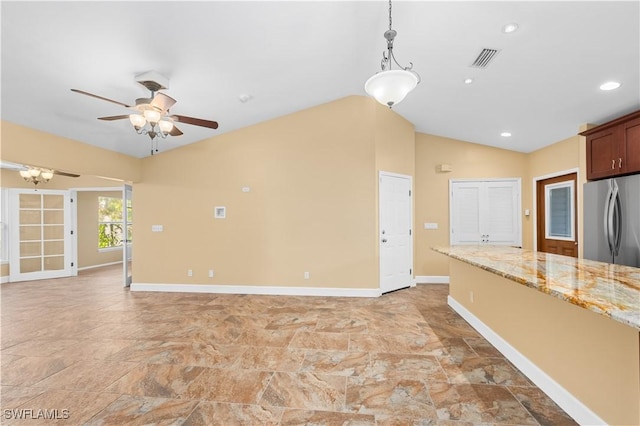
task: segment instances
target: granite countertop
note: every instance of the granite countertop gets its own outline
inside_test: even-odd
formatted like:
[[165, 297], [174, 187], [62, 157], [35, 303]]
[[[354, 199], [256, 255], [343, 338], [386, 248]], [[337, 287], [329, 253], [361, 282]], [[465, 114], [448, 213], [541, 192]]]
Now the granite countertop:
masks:
[[612, 264], [504, 246], [476, 246], [433, 247], [433, 250], [453, 258], [478, 267], [518, 283], [610, 318], [624, 324], [640, 330], [640, 268]]

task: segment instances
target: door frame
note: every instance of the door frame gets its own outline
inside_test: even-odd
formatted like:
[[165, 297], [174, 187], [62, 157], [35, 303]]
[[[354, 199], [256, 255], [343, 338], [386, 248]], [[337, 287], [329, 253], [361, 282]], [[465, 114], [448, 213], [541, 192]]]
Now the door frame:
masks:
[[381, 271], [382, 263], [381, 250], [382, 246], [381, 229], [381, 224], [380, 222], [382, 206], [380, 201], [381, 181], [383, 177], [391, 177], [404, 179], [408, 180], [411, 193], [411, 197], [409, 213], [410, 215], [411, 237], [409, 240], [409, 262], [411, 273], [409, 286], [415, 286], [414, 251], [415, 226], [414, 225], [414, 211], [415, 205], [414, 198], [413, 176], [379, 170], [377, 182], [378, 189], [376, 194], [378, 207], [377, 226], [377, 230], [376, 234], [377, 240], [378, 270], [378, 283], [380, 291], [382, 292], [382, 276]]
[[132, 259], [132, 240], [128, 240], [128, 210], [127, 201], [131, 199], [132, 211], [133, 209], [133, 188], [131, 184], [124, 183], [122, 190], [122, 198], [123, 226], [124, 238], [122, 255], [123, 253], [123, 287], [128, 288], [132, 282], [132, 273], [129, 263], [129, 259]]
[[[80, 187], [70, 188], [70, 191], [73, 191], [74, 200], [75, 200], [72, 204], [72, 218], [72, 224], [74, 231], [73, 246], [72, 250], [74, 255], [75, 275], [77, 275], [78, 271], [78, 250], [77, 215], [77, 192], [124, 192], [124, 186], [113, 186], [111, 187]], [[124, 253], [124, 247], [123, 250]]]
[[580, 189], [583, 182], [579, 168], [574, 168], [535, 177], [532, 180], [532, 213], [531, 217], [532, 223], [532, 245], [533, 251], [537, 251], [538, 247], [537, 240], [538, 231], [537, 226], [538, 218], [537, 191], [538, 181], [558, 177], [569, 174], [576, 173], [576, 186], [575, 190], [577, 199], [576, 204], [576, 209], [577, 233], [576, 238], [578, 238], [578, 258], [582, 257], [583, 250], [582, 235], [582, 218], [583, 214], [582, 199], [582, 192]]

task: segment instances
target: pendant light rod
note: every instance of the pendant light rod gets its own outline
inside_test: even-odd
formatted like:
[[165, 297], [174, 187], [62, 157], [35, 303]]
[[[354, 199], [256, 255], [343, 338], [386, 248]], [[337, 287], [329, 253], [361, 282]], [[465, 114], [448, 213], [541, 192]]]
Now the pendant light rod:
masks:
[[[394, 105], [402, 101], [409, 92], [414, 89], [421, 79], [418, 73], [412, 70], [414, 65], [410, 61], [408, 66], [404, 67], [398, 63], [393, 52], [393, 43], [397, 33], [392, 27], [392, 1], [389, 0], [389, 29], [384, 33], [384, 37], [387, 41], [387, 51], [383, 53], [381, 63], [381, 71], [369, 78], [365, 84], [365, 91], [380, 103], [390, 108]], [[394, 62], [399, 69], [393, 70], [392, 68]]]
[[[389, 0], [389, 29], [384, 33], [384, 37], [387, 41], [387, 53], [383, 52], [383, 58], [381, 62], [381, 67], [383, 71], [392, 69], [392, 64], [391, 59], [395, 63], [397, 67], [404, 70], [409, 71], [413, 69], [413, 63], [409, 61], [409, 65], [405, 67], [399, 64], [393, 52], [393, 44], [394, 40], [397, 35], [397, 31], [392, 28], [392, 2], [393, 1]], [[418, 84], [420, 81], [420, 76], [415, 72], [414, 72], [418, 78]]]

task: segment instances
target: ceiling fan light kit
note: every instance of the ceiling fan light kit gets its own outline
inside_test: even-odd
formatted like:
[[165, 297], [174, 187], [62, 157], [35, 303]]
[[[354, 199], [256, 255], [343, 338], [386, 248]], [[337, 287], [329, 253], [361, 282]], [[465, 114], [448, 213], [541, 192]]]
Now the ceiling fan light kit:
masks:
[[46, 183], [50, 181], [53, 177], [54, 173], [50, 170], [42, 170], [30, 167], [26, 170], [20, 170], [19, 172], [21, 177], [26, 181], [33, 184], [36, 186], [40, 183]]
[[[414, 65], [410, 62], [408, 67], [402, 67], [395, 58], [393, 51], [393, 43], [397, 33], [392, 27], [392, 7], [391, 0], [389, 0], [389, 29], [385, 31], [384, 36], [387, 41], [387, 51], [383, 53], [383, 57], [381, 61], [381, 71], [375, 74], [366, 81], [365, 86], [365, 91], [371, 96], [375, 98], [378, 102], [391, 108], [402, 101], [406, 96], [410, 92], [415, 88], [420, 81], [420, 76], [412, 69]], [[391, 68], [393, 63], [400, 68], [394, 70]]]

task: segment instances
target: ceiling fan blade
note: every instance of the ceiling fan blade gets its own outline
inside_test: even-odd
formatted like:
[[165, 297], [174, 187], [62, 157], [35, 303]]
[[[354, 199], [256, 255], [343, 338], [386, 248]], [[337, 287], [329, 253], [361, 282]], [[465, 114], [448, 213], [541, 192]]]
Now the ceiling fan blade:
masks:
[[214, 121], [207, 120], [195, 118], [179, 115], [170, 115], [172, 119], [178, 122], [183, 123], [204, 127], [215, 129], [219, 128], [218, 127], [218, 123]]
[[53, 170], [53, 173], [57, 175], [69, 177], [76, 178], [80, 176], [79, 174], [75, 174], [73, 173], [56, 170]]
[[113, 100], [97, 95], [84, 91], [76, 89], [70, 89], [71, 91], [82, 94], [99, 99], [113, 103], [129, 108], [130, 106], [121, 102]]
[[119, 116], [114, 116], [100, 117], [97, 119], [108, 121], [112, 121], [116, 120], [125, 119], [129, 118], [129, 115], [117, 115]]
[[174, 125], [170, 132], [168, 133], [172, 136], [179, 136], [183, 134], [184, 133], [180, 130]]
[[152, 101], [151, 102], [151, 106], [157, 108], [163, 112], [167, 111], [172, 106], [176, 103], [176, 100], [167, 95], [163, 93], [156, 93]]

